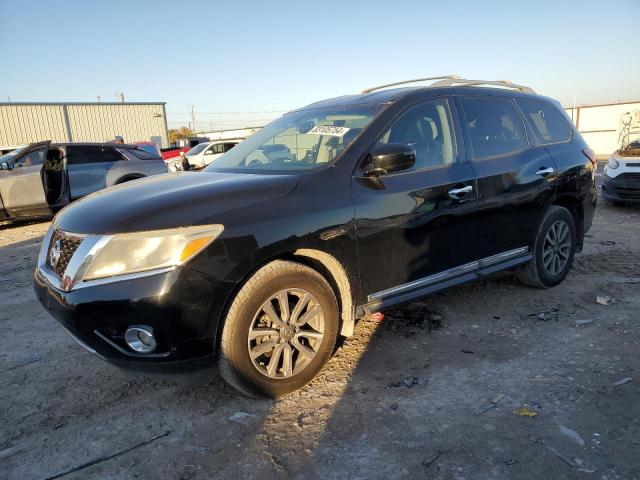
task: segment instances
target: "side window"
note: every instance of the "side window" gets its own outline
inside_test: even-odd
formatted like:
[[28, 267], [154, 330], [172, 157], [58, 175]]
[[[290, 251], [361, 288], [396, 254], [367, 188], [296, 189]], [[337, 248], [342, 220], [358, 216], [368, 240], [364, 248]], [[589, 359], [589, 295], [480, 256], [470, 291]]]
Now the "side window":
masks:
[[28, 153], [24, 156], [15, 162], [14, 167], [24, 167], [31, 166], [42, 165], [43, 161], [44, 153], [45, 149], [37, 149], [39, 150], [34, 150]]
[[479, 159], [507, 154], [525, 149], [528, 145], [526, 139], [524, 125], [519, 115], [510, 100], [506, 98], [486, 97], [462, 97], [461, 101], [466, 119], [467, 126], [470, 136], [475, 158]]
[[524, 100], [518, 99], [516, 102], [529, 122], [540, 144], [546, 144], [564, 142], [570, 138], [571, 132], [571, 128], [567, 120], [557, 109], [547, 102], [531, 100]]
[[437, 99], [423, 102], [403, 113], [384, 134], [380, 139], [380, 143], [399, 143], [408, 144], [414, 147], [416, 151], [416, 163], [413, 169], [417, 170], [430, 167], [453, 164], [458, 160], [455, 146], [450, 112], [446, 100]]
[[125, 160], [125, 158], [113, 147], [97, 145], [97, 146], [90, 145], [70, 146], [67, 147], [67, 163], [71, 165], [76, 164], [87, 164], [94, 163], [111, 162]]
[[233, 143], [228, 143], [224, 145], [224, 152], [226, 152], [232, 149], [237, 144]]
[[224, 153], [224, 144], [216, 144], [214, 147], [214, 152], [215, 154], [219, 154]]

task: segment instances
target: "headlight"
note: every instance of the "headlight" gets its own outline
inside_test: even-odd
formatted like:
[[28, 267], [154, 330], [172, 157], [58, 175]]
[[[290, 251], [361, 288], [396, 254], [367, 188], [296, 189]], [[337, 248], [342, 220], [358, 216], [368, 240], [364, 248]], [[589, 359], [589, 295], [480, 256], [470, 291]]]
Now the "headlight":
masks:
[[221, 225], [207, 225], [164, 230], [119, 234], [101, 237], [94, 250], [85, 261], [85, 270], [81, 280], [90, 280], [151, 270], [181, 265], [201, 251], [220, 235], [225, 228]]
[[607, 163], [607, 166], [612, 169], [615, 169], [619, 167], [619, 162], [614, 156], [610, 157]]

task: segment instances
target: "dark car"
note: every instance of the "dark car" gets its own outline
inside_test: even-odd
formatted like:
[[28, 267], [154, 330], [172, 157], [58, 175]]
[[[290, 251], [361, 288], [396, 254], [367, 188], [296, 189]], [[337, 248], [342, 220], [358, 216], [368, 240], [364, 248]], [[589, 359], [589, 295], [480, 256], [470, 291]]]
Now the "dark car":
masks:
[[0, 219], [13, 219], [47, 215], [77, 199], [104, 188], [139, 178], [167, 172], [167, 168], [161, 156], [138, 148], [134, 145], [86, 143], [52, 143], [45, 141], [18, 148], [0, 158]]
[[[278, 396], [302, 387], [318, 373], [333, 352], [338, 335], [351, 336], [358, 318], [442, 289], [513, 268], [525, 284], [550, 288], [564, 279], [592, 221], [596, 200], [595, 157], [556, 101], [535, 94], [528, 88], [504, 82], [484, 82], [443, 77], [429, 87], [371, 89], [359, 94], [319, 102], [281, 116], [199, 173], [183, 172], [150, 178], [93, 195], [59, 212], [45, 238], [35, 274], [35, 290], [43, 305], [81, 344], [104, 359], [121, 366], [172, 370], [211, 363], [216, 355], [223, 378], [249, 395]], [[288, 155], [251, 160], [266, 145], [287, 145]]]

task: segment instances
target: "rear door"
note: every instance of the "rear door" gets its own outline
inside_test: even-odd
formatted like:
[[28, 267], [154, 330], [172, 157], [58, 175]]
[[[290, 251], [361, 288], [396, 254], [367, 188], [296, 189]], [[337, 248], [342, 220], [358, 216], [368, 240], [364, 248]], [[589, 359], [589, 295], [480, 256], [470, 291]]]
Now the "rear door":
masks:
[[364, 177], [360, 170], [355, 173], [352, 183], [352, 194], [355, 210], [361, 285], [368, 302], [394, 303], [398, 298], [452, 277], [465, 273], [464, 269], [477, 260], [476, 241], [477, 237], [475, 176], [472, 167], [460, 154], [456, 141], [456, 130], [449, 101], [444, 97], [421, 102], [402, 113], [378, 140], [383, 143], [408, 143], [416, 149], [416, 164], [412, 169], [371, 178]]
[[478, 180], [478, 252], [480, 261], [499, 255], [500, 261], [521, 256], [529, 250], [546, 206], [553, 201], [556, 175], [555, 163], [544, 147], [538, 147], [530, 144], [522, 118], [512, 99], [502, 96], [459, 96], [457, 101], [461, 111], [467, 145]]
[[122, 162], [126, 162], [126, 158], [114, 147], [109, 145], [68, 145], [66, 157], [71, 199], [74, 200], [104, 188], [113, 184], [111, 179], [121, 177], [123, 169]]
[[7, 214], [12, 217], [25, 216], [45, 215], [50, 213], [41, 179], [41, 172], [50, 142], [46, 141], [30, 145], [11, 160], [10, 169], [0, 171], [0, 195]]

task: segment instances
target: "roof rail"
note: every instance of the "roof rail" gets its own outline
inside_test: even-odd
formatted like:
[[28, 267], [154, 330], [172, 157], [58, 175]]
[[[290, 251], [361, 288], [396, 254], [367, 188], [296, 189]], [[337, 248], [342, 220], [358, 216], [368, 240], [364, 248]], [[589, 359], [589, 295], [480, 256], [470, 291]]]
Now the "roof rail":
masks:
[[497, 86], [505, 88], [510, 88], [525, 93], [530, 93], [535, 94], [535, 91], [531, 87], [515, 84], [506, 80], [489, 81], [487, 80], [472, 80], [460, 78], [451, 79], [447, 78], [448, 79], [443, 79], [432, 84], [431, 87], [435, 87], [454, 86], [458, 85], [463, 86]]
[[438, 80], [444, 81], [457, 80], [462, 80], [459, 76], [455, 75], [450, 75], [446, 76], [441, 76], [421, 78], [391, 83], [369, 88], [362, 90], [362, 93], [370, 93], [377, 90], [389, 87], [394, 86], [425, 81]]

